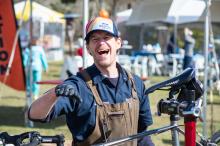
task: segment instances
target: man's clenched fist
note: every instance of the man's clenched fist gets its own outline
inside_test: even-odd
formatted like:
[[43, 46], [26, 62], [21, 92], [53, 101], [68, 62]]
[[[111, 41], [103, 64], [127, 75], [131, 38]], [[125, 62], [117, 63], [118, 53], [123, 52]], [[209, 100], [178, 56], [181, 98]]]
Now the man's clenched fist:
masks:
[[78, 92], [73, 85], [65, 84], [59, 84], [61, 85], [57, 85], [55, 88], [55, 93], [57, 97], [60, 96], [64, 96], [74, 99], [79, 102], [82, 102], [82, 98], [80, 98]]

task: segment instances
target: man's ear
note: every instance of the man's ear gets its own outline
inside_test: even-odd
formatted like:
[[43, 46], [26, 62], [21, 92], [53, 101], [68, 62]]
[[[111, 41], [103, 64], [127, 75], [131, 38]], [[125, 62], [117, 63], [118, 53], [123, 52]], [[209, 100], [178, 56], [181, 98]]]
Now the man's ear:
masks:
[[92, 55], [89, 48], [88, 44], [86, 44], [87, 51], [92, 57]]
[[122, 40], [119, 36], [119, 38], [117, 38], [117, 43], [119, 48], [123, 47], [122, 46]]
[[116, 53], [119, 54], [120, 50], [120, 49], [122, 46], [122, 41], [120, 37], [119, 38], [118, 37], [116, 41], [117, 45], [117, 49]]

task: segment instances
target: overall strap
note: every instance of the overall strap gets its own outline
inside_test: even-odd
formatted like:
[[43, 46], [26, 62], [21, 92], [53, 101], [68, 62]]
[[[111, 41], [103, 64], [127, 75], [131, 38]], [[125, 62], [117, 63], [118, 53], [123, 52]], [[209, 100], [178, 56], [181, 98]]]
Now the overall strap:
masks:
[[100, 97], [96, 87], [93, 83], [91, 78], [89, 74], [86, 70], [83, 70], [81, 73], [81, 74], [85, 80], [88, 86], [91, 90], [94, 96], [96, 103], [101, 106], [102, 104], [103, 106], [103, 103]]
[[131, 81], [132, 92], [132, 96], [133, 98], [137, 98], [138, 96], [137, 97], [137, 92], [134, 80], [132, 74], [128, 71], [126, 71], [126, 72], [128, 76], [128, 80]]

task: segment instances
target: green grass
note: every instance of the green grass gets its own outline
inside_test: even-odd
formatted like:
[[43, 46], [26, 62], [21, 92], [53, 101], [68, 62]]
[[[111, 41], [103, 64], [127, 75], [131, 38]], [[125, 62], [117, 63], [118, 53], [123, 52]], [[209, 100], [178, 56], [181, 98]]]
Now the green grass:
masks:
[[[71, 135], [65, 124], [65, 119], [62, 117], [50, 123], [34, 123], [34, 128], [29, 128], [25, 126], [24, 121], [24, 115], [23, 108], [26, 102], [25, 93], [23, 92], [19, 92], [7, 87], [0, 83], [2, 89], [0, 93], [1, 98], [0, 99], [0, 131], [6, 131], [10, 134], [19, 134], [23, 132], [32, 131], [38, 131], [44, 135], [49, 135], [64, 134], [66, 141], [71, 141]], [[158, 128], [164, 126], [169, 125], [169, 115], [163, 115], [159, 117], [155, 114], [157, 111], [157, 102], [161, 99], [166, 99], [168, 95], [166, 91], [158, 91], [151, 94], [149, 98], [150, 100], [152, 111], [154, 124], [148, 129]], [[207, 118], [207, 129], [209, 136], [211, 132], [210, 127], [212, 118], [213, 117], [213, 126], [215, 130], [220, 130], [220, 116], [217, 116], [220, 111], [220, 96], [214, 92], [214, 112], [212, 117], [210, 103], [209, 101], [209, 97], [208, 95]], [[55, 62], [49, 64], [49, 72], [43, 74], [43, 80], [59, 79], [61, 66], [62, 66], [62, 62]], [[171, 138], [169, 131], [158, 135], [153, 135], [152, 138], [156, 146], [167, 146], [171, 145], [170, 140]], [[167, 79], [167, 77], [161, 77], [158, 76], [154, 77], [150, 77], [150, 82], [146, 82], [146, 86], [148, 87], [153, 84]], [[40, 94], [42, 94], [49, 89], [55, 85], [41, 85], [41, 90]], [[198, 119], [198, 131], [201, 132], [202, 130], [202, 124]], [[178, 122], [181, 124], [184, 124], [182, 119]], [[183, 144], [183, 136], [181, 136], [181, 140]]]

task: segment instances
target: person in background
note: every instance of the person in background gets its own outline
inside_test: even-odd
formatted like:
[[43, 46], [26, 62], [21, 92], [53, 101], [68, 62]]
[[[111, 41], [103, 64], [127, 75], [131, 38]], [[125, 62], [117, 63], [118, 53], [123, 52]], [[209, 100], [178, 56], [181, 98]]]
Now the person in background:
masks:
[[193, 32], [188, 28], [184, 28], [184, 46], [183, 48], [185, 52], [184, 55], [183, 65], [183, 69], [186, 69], [188, 67], [193, 67], [193, 56], [194, 52], [195, 40], [193, 37]]
[[[152, 118], [149, 100], [147, 95], [145, 93], [145, 86], [142, 80], [138, 76], [134, 75], [127, 71], [119, 64], [116, 61], [119, 50], [122, 44], [121, 38], [119, 37], [118, 30], [115, 24], [111, 19], [101, 17], [97, 17], [88, 22], [86, 29], [86, 36], [85, 38], [87, 50], [94, 60], [94, 64], [86, 68], [82, 71], [70, 77], [62, 83], [51, 89], [31, 104], [28, 114], [29, 119], [35, 121], [48, 122], [62, 115], [66, 115], [66, 121], [73, 138], [73, 145], [84, 146], [101, 143], [110, 140], [134, 134], [145, 131], [152, 123]], [[149, 137], [145, 137], [139, 141], [139, 145], [154, 145]], [[137, 145], [137, 140], [136, 140], [122, 144], [125, 146], [133, 146]]]
[[176, 47], [175, 42], [174, 38], [175, 39], [174, 37], [174, 33], [172, 33], [170, 37], [169, 41], [167, 45], [167, 52], [165, 53], [170, 54], [174, 54], [175, 52]]
[[[32, 40], [31, 50], [31, 52], [29, 48], [25, 48], [22, 53], [23, 57], [23, 64], [25, 68], [26, 76], [26, 92], [27, 92], [29, 96], [31, 91], [35, 100], [38, 98], [39, 94], [39, 90], [40, 88], [38, 83], [37, 82], [41, 80], [43, 69], [46, 73], [48, 69], [48, 66], [46, 56], [44, 50], [44, 48], [39, 44], [39, 40], [35, 39]], [[31, 68], [32, 82], [31, 81], [30, 74], [30, 70]], [[31, 58], [30, 56], [31, 54]]]

